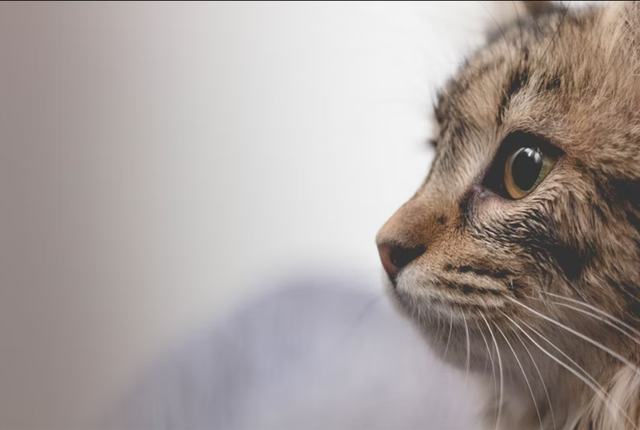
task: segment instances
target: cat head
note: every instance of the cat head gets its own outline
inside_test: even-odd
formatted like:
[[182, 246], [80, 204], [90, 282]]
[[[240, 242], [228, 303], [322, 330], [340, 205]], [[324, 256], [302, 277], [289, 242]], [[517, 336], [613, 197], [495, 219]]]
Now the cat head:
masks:
[[508, 335], [526, 327], [546, 333], [558, 327], [553, 321], [588, 332], [595, 338], [610, 336], [600, 321], [571, 308], [577, 300], [638, 328], [640, 315], [640, 5], [636, 2], [579, 10], [559, 6], [543, 7], [538, 2], [525, 14], [521, 12], [511, 22], [496, 29], [485, 47], [473, 54], [440, 92], [434, 109], [437, 125], [436, 154], [429, 174], [413, 197], [397, 211], [378, 233], [377, 242], [393, 300], [423, 329], [437, 352], [457, 363], [464, 351], [465, 335], [478, 337], [478, 330], [495, 328]]

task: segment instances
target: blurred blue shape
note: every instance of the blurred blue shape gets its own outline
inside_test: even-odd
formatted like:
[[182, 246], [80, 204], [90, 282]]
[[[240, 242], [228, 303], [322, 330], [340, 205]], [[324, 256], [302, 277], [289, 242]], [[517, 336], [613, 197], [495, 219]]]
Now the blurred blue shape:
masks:
[[251, 303], [222, 324], [190, 341], [155, 368], [123, 400], [121, 405], [109, 420], [109, 427], [133, 429], [471, 429], [477, 428], [477, 388], [464, 385], [463, 375], [434, 358], [417, 332], [392, 309], [384, 295], [356, 287], [352, 281], [307, 279], [291, 283], [271, 294]]

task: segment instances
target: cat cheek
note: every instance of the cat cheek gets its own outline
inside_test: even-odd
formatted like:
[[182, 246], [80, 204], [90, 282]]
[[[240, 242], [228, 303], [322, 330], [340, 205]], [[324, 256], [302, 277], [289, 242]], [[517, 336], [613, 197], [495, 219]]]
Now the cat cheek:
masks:
[[474, 201], [474, 224], [481, 226], [490, 226], [498, 224], [502, 224], [509, 219], [510, 212], [505, 205], [512, 202], [492, 193], [487, 193]]

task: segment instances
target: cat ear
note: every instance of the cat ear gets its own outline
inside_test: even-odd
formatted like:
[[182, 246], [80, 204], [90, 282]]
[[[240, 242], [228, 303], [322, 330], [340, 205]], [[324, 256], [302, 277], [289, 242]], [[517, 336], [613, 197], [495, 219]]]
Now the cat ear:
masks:
[[545, 13], [552, 11], [556, 9], [556, 5], [551, 1], [520, 1], [518, 6], [526, 11], [529, 16], [536, 17]]
[[539, 16], [557, 9], [558, 5], [552, 1], [514, 1], [512, 2], [492, 2], [492, 15], [500, 25], [516, 22], [516, 20], [520, 20], [529, 17], [536, 18]]
[[617, 2], [611, 2], [603, 7], [605, 19], [615, 20], [618, 24], [621, 21], [637, 22], [640, 17], [640, 2], [636, 1], [621, 1]]
[[602, 21], [603, 25], [602, 34], [609, 34], [613, 43], [624, 43], [625, 41], [635, 48], [640, 44], [640, 2], [636, 1], [624, 1], [620, 2], [610, 2], [603, 10]]

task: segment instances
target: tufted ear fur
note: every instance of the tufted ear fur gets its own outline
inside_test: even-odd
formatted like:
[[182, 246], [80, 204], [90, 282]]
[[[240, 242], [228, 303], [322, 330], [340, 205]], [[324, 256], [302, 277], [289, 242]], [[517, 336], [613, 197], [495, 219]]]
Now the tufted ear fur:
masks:
[[549, 12], [555, 10], [556, 7], [553, 1], [520, 1], [520, 7], [524, 8], [529, 15], [533, 17], [536, 17], [544, 13]]
[[536, 18], [547, 13], [553, 12], [555, 10], [559, 7], [557, 3], [552, 1], [517, 1], [513, 2], [495, 2], [498, 9], [498, 16], [500, 16], [500, 21], [505, 24], [515, 22], [518, 20], [525, 20], [529, 18]]
[[640, 2], [636, 1], [625, 1], [621, 2], [611, 2], [605, 8], [603, 14], [603, 20], [604, 30], [613, 36], [613, 41], [623, 43], [631, 49], [636, 58], [640, 56]]
[[[615, 70], [617, 73], [608, 73], [606, 82], [609, 87], [616, 89], [618, 102], [622, 104], [635, 105], [640, 102], [640, 82], [638, 78], [640, 74], [640, 1], [628, 1], [626, 2], [610, 2], [603, 10], [600, 18], [598, 31], [599, 41], [598, 49], [605, 54], [605, 62], [610, 65], [608, 69]], [[630, 169], [625, 179], [632, 181], [630, 188], [634, 190], [640, 189], [640, 122], [636, 122], [629, 129], [629, 135], [634, 137], [636, 149], [629, 159], [631, 165], [636, 165], [635, 169]], [[636, 202], [640, 201], [636, 198]]]
[[618, 371], [611, 383], [607, 388], [608, 398], [596, 397], [593, 402], [581, 416], [580, 420], [569, 428], [576, 430], [607, 429], [615, 429], [638, 428], [640, 424], [640, 376], [633, 368], [625, 367]]
[[624, 21], [628, 24], [639, 21], [640, 7], [640, 2], [636, 1], [621, 1], [619, 2], [611, 2], [604, 7], [604, 15], [610, 17], [611, 21], [618, 24], [620, 21]]

